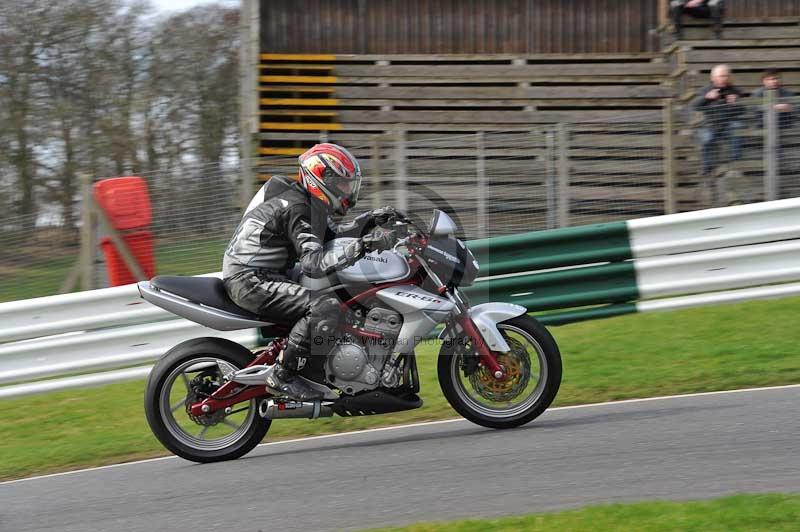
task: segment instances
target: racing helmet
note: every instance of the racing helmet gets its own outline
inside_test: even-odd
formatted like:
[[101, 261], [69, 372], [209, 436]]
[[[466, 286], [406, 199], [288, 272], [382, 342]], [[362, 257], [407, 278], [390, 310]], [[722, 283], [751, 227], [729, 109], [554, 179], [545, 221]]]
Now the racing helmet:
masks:
[[349, 151], [338, 145], [330, 143], [322, 143], [314, 146], [298, 157], [299, 167], [298, 180], [310, 195], [321, 201], [330, 212], [343, 215], [356, 204], [362, 180], [361, 170], [358, 161]]

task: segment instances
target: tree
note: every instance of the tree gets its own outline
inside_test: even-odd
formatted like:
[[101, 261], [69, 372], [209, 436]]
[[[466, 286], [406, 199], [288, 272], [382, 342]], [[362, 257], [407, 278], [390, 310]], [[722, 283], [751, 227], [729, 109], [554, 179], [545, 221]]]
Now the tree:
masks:
[[151, 119], [157, 122], [163, 135], [162, 146], [169, 139], [173, 145], [180, 146], [184, 163], [217, 169], [222, 162], [227, 149], [236, 147], [236, 138], [238, 87], [238, 10], [207, 4], [167, 18], [156, 28], [151, 47], [149, 79], [151, 99], [156, 95]]
[[38, 0], [27, 0], [14, 5], [6, 2], [0, 12], [0, 26], [3, 30], [0, 40], [0, 87], [0, 100], [5, 108], [9, 142], [6, 151], [6, 159], [15, 171], [15, 204], [17, 213], [25, 217], [25, 225], [30, 228], [35, 221], [36, 209], [34, 197], [37, 172], [34, 149], [38, 141], [35, 110], [35, 100], [39, 95], [38, 78], [38, 57], [46, 42], [47, 32], [42, 33], [30, 31], [32, 21], [45, 12], [45, 2]]
[[218, 181], [222, 166], [237, 144], [237, 96], [238, 10], [215, 5], [206, 5], [162, 18], [154, 17], [148, 4], [139, 0], [22, 0], [16, 3], [4, 2], [0, 8], [0, 128], [0, 188], [5, 180], [14, 188], [13, 212], [25, 216], [31, 229], [39, 204], [58, 204], [67, 227], [74, 227], [77, 176], [84, 171], [97, 178], [132, 173], [148, 173], [159, 185], [172, 186], [170, 175], [180, 176], [176, 184], [185, 192], [187, 182], [207, 194], [210, 187], [225, 186]]

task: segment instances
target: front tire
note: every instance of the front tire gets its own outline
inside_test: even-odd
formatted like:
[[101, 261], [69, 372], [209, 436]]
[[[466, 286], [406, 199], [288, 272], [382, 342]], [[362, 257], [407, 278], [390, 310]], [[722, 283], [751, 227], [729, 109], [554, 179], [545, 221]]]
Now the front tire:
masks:
[[259, 444], [269, 429], [271, 422], [258, 416], [257, 398], [233, 406], [233, 412], [229, 415], [221, 411], [193, 419], [187, 411], [186, 404], [199, 400], [220, 385], [224, 369], [220, 368], [220, 361], [240, 369], [245, 367], [253, 360], [253, 353], [246, 348], [228, 340], [217, 338], [200, 338], [184, 342], [174, 347], [161, 358], [150, 373], [145, 392], [145, 411], [148, 423], [154, 435], [168, 450], [187, 460], [204, 463], [235, 459], [242, 456]]
[[500, 429], [517, 427], [532, 421], [546, 410], [555, 398], [561, 384], [562, 368], [560, 352], [554, 339], [542, 324], [527, 314], [497, 324], [512, 349], [509, 353], [498, 355], [498, 362], [504, 366], [509, 377], [506, 381], [497, 381], [483, 368], [477, 366], [477, 356], [469, 342], [459, 341], [445, 343], [440, 350], [437, 369], [441, 389], [449, 404], [463, 417], [481, 426]]

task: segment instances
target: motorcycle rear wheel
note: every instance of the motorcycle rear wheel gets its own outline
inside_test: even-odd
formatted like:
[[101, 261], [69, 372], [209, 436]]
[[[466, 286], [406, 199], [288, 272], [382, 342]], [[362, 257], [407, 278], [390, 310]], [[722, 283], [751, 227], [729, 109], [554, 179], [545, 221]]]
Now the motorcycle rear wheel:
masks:
[[187, 405], [199, 400], [222, 384], [221, 376], [232, 366], [236, 369], [244, 368], [253, 360], [253, 353], [246, 348], [228, 340], [217, 338], [200, 338], [184, 342], [174, 347], [161, 358], [151, 371], [145, 391], [145, 411], [148, 423], [154, 435], [168, 450], [187, 460], [204, 463], [236, 459], [247, 453], [260, 443], [268, 431], [272, 421], [259, 417], [257, 398], [233, 406], [231, 414], [226, 414], [222, 411], [198, 417], [191, 416], [187, 410]]
[[555, 341], [545, 327], [527, 314], [497, 324], [498, 328], [512, 349], [508, 353], [499, 355], [496, 360], [505, 368], [508, 378], [504, 381], [496, 381], [485, 368], [479, 367], [474, 349], [464, 340], [444, 343], [440, 351], [438, 361], [438, 377], [443, 394], [453, 408], [465, 418], [481, 426], [499, 429], [512, 428], [526, 424], [540, 415], [550, 406], [560, 387], [562, 372], [561, 356]]

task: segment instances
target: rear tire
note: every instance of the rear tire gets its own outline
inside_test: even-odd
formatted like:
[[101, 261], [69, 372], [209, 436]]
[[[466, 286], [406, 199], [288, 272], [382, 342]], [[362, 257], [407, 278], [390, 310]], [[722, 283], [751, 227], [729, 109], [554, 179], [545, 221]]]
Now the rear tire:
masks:
[[[443, 345], [440, 351], [437, 366], [440, 385], [445, 398], [460, 415], [476, 424], [491, 428], [501, 429], [518, 427], [532, 421], [546, 410], [555, 398], [561, 384], [562, 368], [560, 352], [554, 339], [542, 324], [527, 314], [497, 324], [507, 341], [512, 335], [512, 353], [520, 351], [520, 360], [528, 359], [528, 371], [532, 366], [531, 355], [526, 347], [525, 355], [518, 349], [524, 339], [535, 350], [539, 368], [537, 384], [529, 393], [522, 389], [518, 394], [523, 395], [518, 404], [505, 406], [495, 405], [484, 394], [490, 395], [492, 391], [478, 390], [472, 385], [476, 382], [497, 385], [488, 378], [482, 381], [478, 378], [462, 377], [464, 359], [475, 354], [471, 348], [463, 349], [463, 342], [453, 342]], [[517, 382], [527, 385], [530, 381], [521, 376]], [[519, 396], [514, 396], [506, 402], [510, 403]], [[497, 392], [499, 397], [503, 395], [503, 390]], [[524, 362], [519, 364], [519, 368], [525, 367]], [[535, 378], [531, 373], [527, 379]]]
[[[190, 419], [182, 406], [170, 408], [170, 395], [172, 386], [179, 378], [188, 383], [188, 378], [183, 378], [183, 371], [189, 372], [195, 364], [213, 364], [213, 360], [221, 360], [240, 369], [246, 367], [253, 359], [253, 353], [239, 344], [220, 338], [199, 338], [184, 342], [174, 347], [161, 358], [150, 373], [146, 388], [144, 405], [148, 423], [154, 435], [168, 450], [187, 460], [204, 463], [236, 459], [247, 453], [260, 443], [268, 431], [272, 421], [259, 417], [257, 410], [257, 399], [249, 400], [249, 408], [241, 426], [229, 437], [220, 438], [216, 444], [211, 440], [206, 444], [203, 440], [182, 431], [181, 422]], [[190, 392], [186, 383], [187, 397]], [[241, 407], [242, 403], [232, 408]], [[223, 423], [224, 419], [214, 425]], [[198, 429], [203, 430], [202, 424]]]

